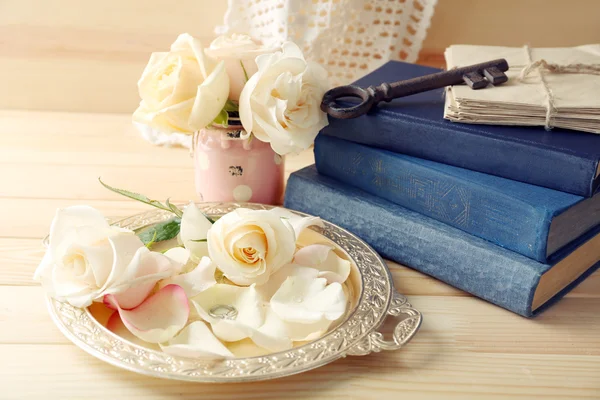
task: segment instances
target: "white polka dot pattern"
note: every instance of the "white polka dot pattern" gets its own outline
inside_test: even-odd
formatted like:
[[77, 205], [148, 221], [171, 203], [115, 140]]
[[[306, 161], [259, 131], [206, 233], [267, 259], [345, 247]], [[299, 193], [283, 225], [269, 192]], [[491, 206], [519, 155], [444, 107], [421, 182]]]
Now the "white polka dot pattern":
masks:
[[233, 191], [233, 196], [235, 200], [235, 201], [244, 202], [250, 201], [250, 200], [252, 196], [252, 190], [249, 186], [245, 185], [238, 185]]

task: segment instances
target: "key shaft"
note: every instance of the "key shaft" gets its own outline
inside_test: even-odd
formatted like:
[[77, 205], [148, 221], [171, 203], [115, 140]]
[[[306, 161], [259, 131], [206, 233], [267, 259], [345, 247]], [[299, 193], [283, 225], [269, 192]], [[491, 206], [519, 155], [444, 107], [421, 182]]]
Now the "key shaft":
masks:
[[[508, 63], [503, 59], [499, 59], [482, 63], [423, 76], [407, 80], [390, 83], [383, 83], [377, 86], [371, 86], [365, 89], [354, 85], [341, 86], [330, 90], [325, 93], [321, 106], [323, 111], [336, 118], [344, 119], [357, 117], [367, 112], [374, 106], [382, 101], [390, 101], [394, 99], [462, 83], [467, 76], [479, 76], [483, 81], [475, 84], [474, 89], [486, 86], [488, 82], [483, 78], [485, 71], [495, 80], [496, 84], [502, 83], [503, 72], [508, 70]], [[349, 107], [344, 107], [337, 104], [336, 100], [343, 97], [356, 97], [363, 100], [360, 104]]]

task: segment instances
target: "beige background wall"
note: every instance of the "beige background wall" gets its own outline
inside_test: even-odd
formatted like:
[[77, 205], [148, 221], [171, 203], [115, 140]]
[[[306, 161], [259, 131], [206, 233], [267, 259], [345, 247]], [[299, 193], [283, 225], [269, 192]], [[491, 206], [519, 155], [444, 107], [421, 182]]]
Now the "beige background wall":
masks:
[[[221, 23], [227, 2], [222, 0], [0, 0], [0, 108], [58, 110], [92, 112], [132, 112], [138, 102], [136, 82], [152, 50], [167, 48], [179, 32], [188, 32], [199, 37], [211, 37], [214, 26]], [[440, 51], [452, 43], [490, 44], [497, 45], [567, 46], [600, 42], [600, 0], [439, 0], [429, 33], [423, 48], [421, 62], [433, 64], [440, 63]]]

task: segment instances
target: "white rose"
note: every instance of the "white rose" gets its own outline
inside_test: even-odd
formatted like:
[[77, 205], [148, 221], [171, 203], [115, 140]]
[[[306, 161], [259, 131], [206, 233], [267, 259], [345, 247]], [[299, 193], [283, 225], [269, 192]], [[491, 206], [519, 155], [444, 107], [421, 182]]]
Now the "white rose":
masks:
[[223, 62], [218, 64], [204, 55], [200, 42], [188, 34], [181, 34], [172, 45], [170, 52], [159, 52], [153, 53], [138, 83], [139, 94], [142, 99], [139, 107], [133, 114], [134, 121], [156, 128], [164, 132], [179, 132], [192, 133], [209, 125], [221, 111], [227, 100], [229, 92], [229, 81]]
[[158, 281], [176, 273], [179, 266], [160, 253], [150, 252], [133, 232], [109, 225], [99, 211], [87, 206], [75, 206], [58, 210], [51, 226], [49, 246], [44, 258], [35, 272], [34, 279], [39, 280], [50, 295], [62, 301], [66, 301], [77, 307], [87, 307], [94, 301], [101, 301], [105, 294], [113, 294], [123, 308], [133, 308], [142, 303]]
[[230, 85], [229, 100], [238, 101], [243, 88], [249, 78], [256, 73], [258, 69], [255, 60], [257, 56], [274, 51], [275, 49], [266, 48], [250, 37], [250, 36], [238, 34], [233, 34], [229, 36], [221, 36], [215, 39], [205, 51], [206, 55], [218, 61], [224, 61], [226, 70], [229, 77]]
[[242, 91], [239, 102], [240, 118], [245, 130], [252, 133], [261, 141], [270, 142], [274, 151], [282, 155], [292, 152], [296, 153], [309, 147], [320, 130], [328, 124], [327, 115], [321, 111], [320, 106], [324, 93], [328, 88], [326, 71], [316, 63], [306, 62], [298, 46], [291, 42], [287, 42], [282, 45], [283, 52], [262, 55], [257, 57], [258, 71], [250, 79]]
[[292, 260], [294, 254], [296, 237], [293, 227], [273, 211], [260, 210], [238, 209], [218, 219], [208, 232], [208, 251], [211, 259], [229, 280], [239, 285], [261, 284], [267, 281], [270, 275]]

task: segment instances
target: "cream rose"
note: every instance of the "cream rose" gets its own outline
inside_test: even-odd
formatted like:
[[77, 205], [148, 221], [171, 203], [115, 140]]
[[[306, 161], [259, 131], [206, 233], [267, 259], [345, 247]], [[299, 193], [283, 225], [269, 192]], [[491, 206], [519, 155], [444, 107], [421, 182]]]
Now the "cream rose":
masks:
[[227, 278], [236, 284], [241, 285], [261, 284], [267, 281], [270, 275], [292, 260], [295, 250], [296, 237], [293, 227], [275, 212], [263, 210], [238, 209], [218, 219], [208, 232], [208, 250], [210, 257]]
[[249, 36], [240, 34], [233, 34], [229, 36], [221, 36], [215, 39], [205, 51], [206, 55], [217, 61], [224, 61], [226, 70], [229, 77], [230, 85], [229, 100], [238, 101], [243, 88], [249, 78], [256, 73], [258, 69], [255, 60], [257, 56], [274, 51], [275, 49], [266, 48]]
[[101, 301], [105, 295], [110, 294], [125, 308], [130, 309], [142, 303], [159, 280], [177, 273], [179, 266], [160, 253], [150, 252], [133, 232], [109, 225], [100, 212], [88, 206], [76, 206], [58, 210], [51, 226], [49, 247], [33, 278], [39, 280], [51, 296], [62, 301], [66, 301], [77, 307], [87, 307], [94, 301]]
[[171, 46], [170, 51], [153, 53], [138, 83], [139, 94], [142, 100], [138, 108], [133, 115], [133, 121], [158, 129], [163, 132], [177, 132], [192, 133], [209, 125], [221, 111], [227, 100], [229, 92], [229, 80], [223, 62], [217, 63], [204, 55], [200, 42], [188, 34], [181, 34]]
[[320, 130], [328, 124], [327, 115], [319, 109], [323, 96], [328, 87], [326, 71], [317, 64], [306, 61], [297, 45], [291, 42], [285, 42], [282, 47], [283, 51], [258, 56], [256, 60], [258, 70], [250, 79], [240, 95], [239, 106], [240, 118], [245, 130], [252, 133], [261, 141], [270, 142], [274, 151], [282, 155], [292, 152], [296, 153], [309, 147]]

